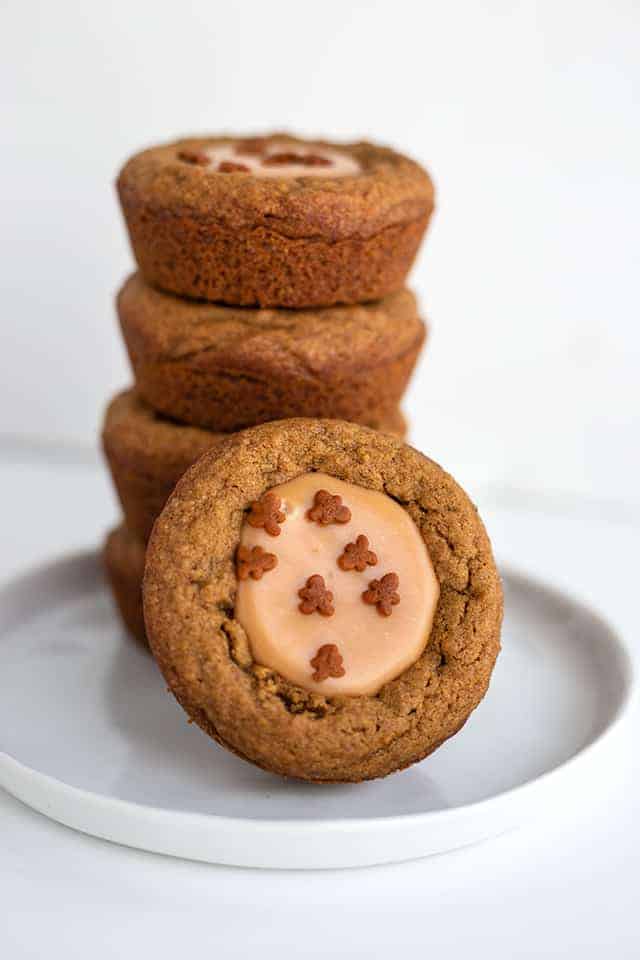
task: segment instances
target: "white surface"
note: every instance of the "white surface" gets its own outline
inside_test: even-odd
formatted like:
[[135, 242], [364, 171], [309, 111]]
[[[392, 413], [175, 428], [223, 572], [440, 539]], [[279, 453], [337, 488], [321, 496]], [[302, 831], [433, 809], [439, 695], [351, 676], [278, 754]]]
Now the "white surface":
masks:
[[[411, 396], [418, 444], [444, 463], [473, 492], [513, 488], [510, 496], [485, 493], [479, 503], [502, 561], [525, 566], [602, 610], [638, 652], [637, 560], [640, 531], [637, 242], [639, 207], [637, 113], [639, 9], [633, 0], [426, 3], [328, 0], [317, 17], [292, 0], [260, 4], [113, 2], [106, 4], [5, 2], [0, 6], [0, 86], [4, 229], [1, 238], [4, 349], [0, 352], [0, 431], [89, 444], [107, 394], [128, 379], [110, 298], [131, 262], [110, 182], [123, 158], [141, 145], [187, 130], [286, 126], [348, 137], [360, 131], [410, 150], [434, 171], [440, 208], [413, 279], [432, 319], [433, 335]], [[640, 757], [632, 736], [619, 762], [552, 819], [545, 816], [518, 832], [446, 856], [395, 866], [304, 875], [212, 867], [137, 852], [85, 837], [51, 823], [0, 791], [0, 956], [10, 958], [173, 958], [197, 952], [223, 957], [343, 956], [422, 955], [452, 958], [638, 958], [637, 867], [640, 857]], [[96, 541], [115, 515], [105, 478], [83, 463], [46, 470], [26, 461], [0, 467], [0, 576], [7, 577], [55, 553]]]
[[640, 139], [637, 127], [637, 92], [640, 81], [640, 7], [634, 0], [442, 1], [328, 0], [312, 12], [297, 0], [165, 4], [152, 0], [102, 2], [7, 0], [0, 5], [0, 89], [3, 198], [0, 242], [3, 350], [0, 354], [0, 432], [63, 438], [88, 446], [107, 395], [129, 378], [113, 312], [112, 295], [132, 263], [111, 182], [125, 157], [142, 146], [183, 132], [284, 127], [342, 137], [371, 136], [397, 144], [430, 166], [438, 185], [438, 212], [413, 279], [431, 319], [433, 334], [412, 393], [412, 407], [425, 413], [415, 438], [464, 483], [559, 491], [640, 503], [640, 395], [637, 384], [640, 344], [637, 224], [640, 220]]
[[[16, 960], [46, 956], [101, 960], [134, 955], [173, 958], [191, 951], [215, 951], [216, 957], [245, 957], [254, 949], [266, 958], [281, 958], [284, 951], [313, 958], [378, 956], [385, 952], [438, 953], [457, 960], [474, 956], [496, 960], [549, 957], [600, 960], [604, 954], [636, 960], [640, 947], [637, 913], [637, 864], [640, 860], [640, 764], [632, 729], [623, 740], [620, 756], [576, 798], [571, 796], [553, 817], [543, 816], [519, 831], [454, 853], [401, 865], [319, 873], [269, 872], [211, 866], [146, 854], [85, 837], [40, 817], [0, 790], [0, 954]], [[601, 505], [575, 501], [498, 502], [485, 497], [480, 506], [502, 562], [522, 565], [598, 607], [624, 635], [639, 660], [636, 573], [640, 516], [622, 508], [605, 516]], [[26, 458], [2, 465], [0, 576], [5, 579], [65, 547], [71, 551], [99, 537], [116, 516], [104, 474], [90, 465], [60, 464], [48, 467]], [[633, 724], [640, 719], [637, 700], [633, 706]], [[29, 504], [28, 518], [15, 506]]]
[[561, 807], [565, 797], [580, 800], [583, 790], [608, 767], [631, 687], [631, 664], [620, 642], [599, 616], [522, 576], [505, 575], [504, 647], [487, 697], [461, 733], [426, 760], [395, 776], [371, 784], [320, 786], [283, 781], [228, 754], [185, 720], [148, 654], [124, 635], [111, 603], [98, 555], [90, 552], [59, 559], [11, 583], [0, 592], [0, 635], [3, 654], [0, 678], [0, 785], [41, 813], [86, 833], [137, 848], [214, 863], [253, 867], [306, 868], [354, 867], [409, 860], [446, 851], [486, 839]]

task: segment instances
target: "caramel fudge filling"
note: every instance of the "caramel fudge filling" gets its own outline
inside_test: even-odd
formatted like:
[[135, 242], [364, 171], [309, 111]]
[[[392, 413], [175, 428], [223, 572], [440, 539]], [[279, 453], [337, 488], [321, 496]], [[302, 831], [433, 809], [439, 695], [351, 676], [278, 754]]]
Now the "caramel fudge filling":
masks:
[[372, 695], [414, 663], [426, 647], [439, 597], [439, 585], [426, 547], [411, 517], [391, 498], [320, 473], [308, 473], [268, 491], [260, 500], [252, 504], [242, 529], [236, 560], [238, 579], [235, 616], [247, 633], [254, 660], [305, 689], [329, 695]]
[[249, 140], [219, 144], [196, 151], [181, 151], [177, 157], [184, 162], [204, 167], [211, 173], [248, 173], [259, 178], [295, 178], [308, 176], [332, 178], [355, 175], [362, 171], [359, 162], [349, 155], [338, 150], [307, 144], [303, 145]]

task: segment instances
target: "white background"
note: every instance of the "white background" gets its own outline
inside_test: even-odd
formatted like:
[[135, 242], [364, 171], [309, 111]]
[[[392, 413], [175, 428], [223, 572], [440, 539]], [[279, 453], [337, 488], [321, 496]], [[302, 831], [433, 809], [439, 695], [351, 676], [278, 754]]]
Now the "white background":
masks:
[[105, 399], [130, 377], [114, 323], [113, 294], [132, 264], [112, 184], [125, 157], [143, 146], [187, 132], [284, 128], [347, 139], [365, 137], [387, 141], [410, 153], [430, 168], [438, 188], [438, 213], [412, 278], [434, 330], [409, 398], [415, 440], [475, 492], [486, 487], [590, 496], [599, 500], [640, 503], [639, 413], [640, 297], [638, 285], [640, 14], [635, 0], [520, 2], [371, 2], [278, 0], [174, 3], [5, 0], [0, 7], [2, 146], [2, 349], [0, 353], [0, 433], [92, 446]]
[[[637, 648], [637, 546], [640, 524], [638, 224], [640, 220], [638, 105], [640, 97], [640, 9], [634, 0], [485, 2], [239, 0], [181, 3], [0, 0], [1, 221], [0, 240], [0, 468], [2, 477], [0, 579], [54, 553], [95, 543], [116, 513], [105, 475], [95, 464], [96, 431], [106, 399], [130, 378], [113, 313], [112, 296], [132, 264], [112, 185], [121, 162], [139, 147], [188, 132], [281, 128], [345, 139], [363, 136], [390, 142], [428, 165], [438, 186], [438, 212], [412, 279], [430, 318], [433, 335], [408, 399], [415, 443], [448, 467], [479, 500], [500, 557], [570, 589], [598, 606]], [[0, 954], [10, 960], [33, 957], [244, 956], [253, 947], [264, 955], [372, 957], [390, 953], [466, 957], [638, 957], [637, 889], [639, 777], [637, 751], [629, 749], [625, 762], [608, 771], [573, 811], [472, 849], [414, 864], [328, 874], [275, 874], [207, 867], [129, 851], [66, 831], [0, 793]]]

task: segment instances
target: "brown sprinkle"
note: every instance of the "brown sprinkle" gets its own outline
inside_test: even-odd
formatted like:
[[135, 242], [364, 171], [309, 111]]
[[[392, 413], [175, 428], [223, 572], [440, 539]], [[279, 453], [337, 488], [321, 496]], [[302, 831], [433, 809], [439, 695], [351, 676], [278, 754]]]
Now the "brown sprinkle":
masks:
[[300, 612], [307, 615], [317, 612], [326, 617], [332, 616], [335, 611], [333, 604], [333, 593], [326, 588], [324, 579], [320, 574], [316, 574], [309, 577], [306, 582], [305, 586], [298, 591], [298, 595], [301, 600], [299, 607]]
[[307, 166], [328, 166], [332, 165], [333, 161], [325, 156], [314, 154], [306, 154], [302, 162]]
[[263, 495], [259, 500], [253, 501], [250, 505], [250, 511], [247, 517], [247, 521], [253, 527], [258, 528], [263, 527], [265, 532], [272, 536], [279, 536], [281, 532], [280, 524], [284, 523], [286, 517], [285, 513], [281, 510], [281, 499], [275, 494], [268, 492]]
[[262, 163], [266, 166], [275, 166], [293, 164], [300, 164], [304, 161], [302, 155], [291, 152], [278, 152], [263, 158]]
[[337, 561], [340, 568], [344, 571], [350, 571], [355, 569], [359, 572], [364, 572], [367, 566], [373, 566], [377, 564], [378, 560], [377, 555], [369, 549], [369, 542], [367, 537], [363, 535], [359, 535], [355, 542], [351, 542], [346, 545], [343, 552]]
[[178, 159], [190, 164], [205, 166], [210, 164], [211, 161], [209, 156], [202, 151], [190, 150], [182, 150], [178, 152]]
[[218, 165], [217, 172], [224, 173], [245, 172], [249, 172], [249, 168], [245, 164], [228, 161], [223, 161]]
[[320, 155], [314, 154], [301, 154], [293, 152], [280, 152], [269, 155], [262, 160], [263, 165], [269, 166], [290, 165], [315, 166], [328, 166], [332, 164], [331, 160]]
[[328, 491], [321, 489], [315, 494], [313, 506], [307, 512], [307, 518], [322, 525], [327, 525], [333, 523], [338, 523], [343, 524], [349, 522], [351, 518], [351, 510], [342, 504], [342, 498], [338, 495], [331, 495]]
[[399, 577], [393, 572], [384, 575], [381, 579], [375, 579], [370, 582], [368, 589], [361, 595], [366, 604], [375, 605], [379, 614], [386, 617], [390, 616], [392, 612], [392, 607], [400, 603], [400, 596], [398, 592], [399, 584]]
[[314, 670], [312, 677], [315, 682], [320, 682], [330, 677], [338, 678], [344, 676], [346, 672], [343, 665], [343, 659], [336, 644], [325, 644], [319, 648], [315, 656], [311, 659], [310, 663]]
[[277, 556], [264, 550], [261, 546], [257, 545], [251, 548], [244, 545], [240, 545], [237, 550], [236, 559], [236, 564], [237, 576], [239, 580], [246, 580], [250, 577], [254, 580], [260, 580], [264, 573], [268, 572], [276, 567], [277, 563]]
[[269, 142], [264, 138], [251, 138], [240, 142], [236, 145], [235, 152], [240, 155], [259, 155], [265, 152]]

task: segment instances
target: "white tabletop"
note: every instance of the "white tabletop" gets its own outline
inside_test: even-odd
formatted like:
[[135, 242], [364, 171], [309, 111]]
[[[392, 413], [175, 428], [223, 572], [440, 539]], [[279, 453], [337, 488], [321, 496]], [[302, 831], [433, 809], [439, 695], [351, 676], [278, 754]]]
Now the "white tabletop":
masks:
[[[578, 807], [559, 810], [557, 818], [531, 823], [517, 832], [445, 856], [398, 865], [356, 870], [304, 873], [223, 868], [155, 856], [101, 842], [55, 824], [0, 792], [0, 956], [12, 960], [27, 957], [170, 957], [213, 948], [219, 957], [245, 957], [253, 947], [265, 958], [281, 957], [284, 948], [296, 957], [369, 956], [418, 947], [437, 955], [446, 945], [448, 957], [601, 957], [604, 950], [615, 950], [615, 957], [637, 957], [640, 949], [635, 865], [640, 862], [640, 764], [630, 738], [639, 713], [636, 701], [616, 760]], [[624, 634], [638, 663], [637, 616], [637, 549], [640, 515], [611, 504], [553, 500], [526, 501], [516, 494], [478, 497], [500, 561], [528, 571], [571, 592], [596, 607]], [[117, 514], [105, 474], [93, 459], [14, 450], [0, 460], [2, 483], [0, 574], [2, 580], [54, 555], [97, 543]]]

